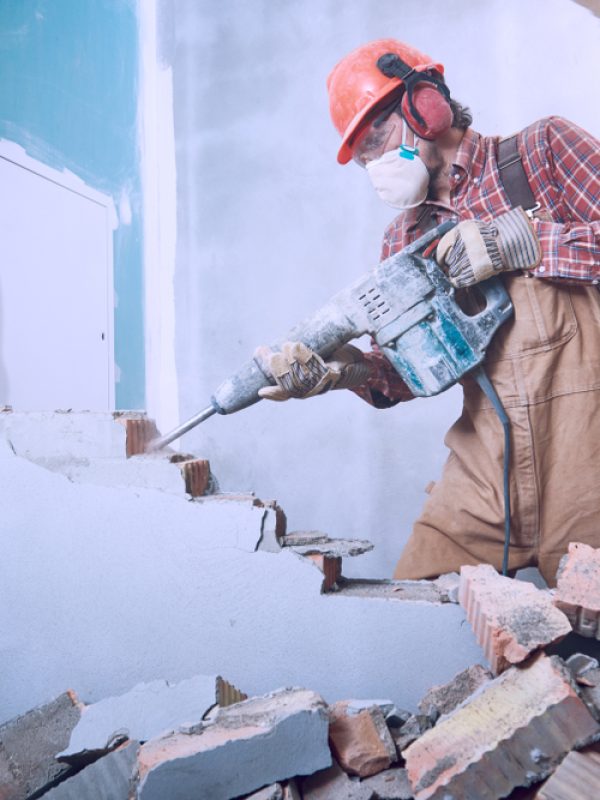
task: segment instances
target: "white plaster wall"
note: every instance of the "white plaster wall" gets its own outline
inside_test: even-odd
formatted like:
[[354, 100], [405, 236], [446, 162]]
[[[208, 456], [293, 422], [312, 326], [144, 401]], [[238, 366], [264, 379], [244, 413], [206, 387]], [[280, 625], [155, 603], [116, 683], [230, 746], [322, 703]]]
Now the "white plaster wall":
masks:
[[[285, 549], [280, 552], [254, 552], [261, 535], [265, 510], [246, 502], [211, 498], [201, 502], [138, 486], [115, 488], [75, 483], [16, 454], [14, 450], [42, 454], [53, 441], [57, 453], [71, 447], [74, 462], [81, 443], [92, 439], [104, 448], [119, 441], [115, 424], [92, 418], [73, 420], [80, 436], [57, 437], [56, 425], [41, 429], [3, 420], [7, 427], [0, 437], [0, 538], [3, 552], [0, 561], [0, 723], [72, 688], [86, 704], [127, 691], [138, 683], [161, 678], [174, 682], [199, 674], [220, 674], [251, 696], [285, 686], [304, 686], [322, 694], [328, 702], [346, 698], [390, 697], [400, 707], [412, 710], [430, 685], [444, 683], [470, 664], [485, 662], [460, 605], [321, 595], [322, 574], [313, 563]], [[101, 465], [102, 456], [89, 464], [91, 471]]]
[[[597, 78], [600, 70], [599, 19], [569, 0], [377, 0], [225, 0], [159, 0], [159, 61], [172, 68], [177, 178], [177, 243], [175, 277], [175, 348], [181, 419], [206, 406], [213, 389], [251, 354], [255, 346], [274, 339], [377, 261], [382, 230], [392, 213], [376, 199], [362, 170], [336, 164], [338, 137], [329, 120], [324, 79], [337, 60], [354, 47], [373, 38], [391, 36], [407, 40], [443, 62], [453, 95], [473, 108], [476, 128], [485, 134], [508, 134], [543, 115], [562, 114], [600, 135]], [[233, 417], [213, 418], [184, 438], [184, 446], [209, 459], [225, 490], [256, 490], [262, 497], [275, 496], [287, 511], [291, 529], [322, 529], [332, 535], [371, 538], [377, 548], [355, 568], [362, 575], [388, 576], [424, 500], [424, 486], [439, 475], [445, 456], [443, 434], [460, 409], [460, 391], [452, 390], [439, 398], [418, 401], [386, 411], [375, 411], [347, 392], [283, 405], [263, 403]]]

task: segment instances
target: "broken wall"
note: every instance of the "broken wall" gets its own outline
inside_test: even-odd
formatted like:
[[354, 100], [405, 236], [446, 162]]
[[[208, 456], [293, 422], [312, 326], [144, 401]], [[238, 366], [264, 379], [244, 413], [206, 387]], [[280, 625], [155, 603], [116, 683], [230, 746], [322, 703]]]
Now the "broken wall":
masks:
[[[139, 682], [163, 679], [175, 682], [199, 674], [220, 674], [248, 694], [260, 694], [284, 686], [305, 686], [321, 693], [328, 702], [349, 697], [389, 696], [400, 708], [413, 708], [429, 686], [447, 681], [460, 670], [483, 658], [460, 607], [453, 603], [404, 600], [399, 592], [386, 599], [321, 593], [323, 574], [311, 561], [275, 543], [274, 512], [244, 497], [210, 496], [196, 500], [164, 479], [164, 468], [177, 469], [177, 464], [157, 463], [153, 457], [125, 458], [123, 426], [108, 415], [90, 414], [0, 415], [0, 536], [2, 540], [0, 616], [0, 723], [72, 688], [87, 703], [127, 691]], [[271, 552], [258, 549], [271, 535]]]
[[[329, 120], [325, 79], [333, 65], [349, 50], [370, 39], [391, 36], [411, 42], [444, 63], [451, 92], [473, 110], [476, 129], [485, 134], [508, 134], [542, 116], [559, 113], [600, 134], [600, 110], [585, 98], [595, 97], [600, 58], [597, 42], [600, 21], [586, 9], [566, 0], [435, 1], [296, 0], [292, 2], [163, 0], [159, 4], [159, 59], [164, 70], [172, 69], [177, 181], [177, 250], [175, 272], [175, 344], [181, 420], [206, 406], [215, 387], [248, 358], [257, 344], [273, 340], [378, 261], [381, 233], [394, 213], [378, 201], [363, 170], [336, 164], [338, 137]], [[225, 490], [249, 490], [278, 498], [288, 513], [291, 528], [320, 528], [335, 536], [370, 537], [376, 549], [350, 569], [364, 575], [389, 576], [425, 498], [424, 487], [439, 475], [445, 456], [443, 434], [460, 410], [460, 391], [455, 389], [437, 398], [420, 400], [386, 411], [375, 411], [347, 392], [279, 406], [263, 403], [230, 418], [212, 418], [184, 439], [185, 446], [209, 456]]]

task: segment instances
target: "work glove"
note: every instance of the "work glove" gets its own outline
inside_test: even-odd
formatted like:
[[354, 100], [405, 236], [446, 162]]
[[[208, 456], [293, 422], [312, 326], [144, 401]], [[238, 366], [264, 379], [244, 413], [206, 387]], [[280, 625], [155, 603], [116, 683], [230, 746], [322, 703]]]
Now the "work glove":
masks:
[[362, 351], [351, 345], [344, 345], [333, 353], [328, 362], [301, 342], [284, 342], [280, 352], [276, 352], [267, 347], [258, 347], [253, 356], [264, 373], [274, 381], [275, 385], [260, 389], [258, 393], [261, 398], [279, 401], [287, 400], [291, 398], [304, 399], [318, 395], [334, 388], [341, 389], [364, 384], [369, 374], [369, 365], [363, 358]]
[[489, 221], [467, 220], [461, 222], [442, 237], [437, 247], [436, 260], [445, 269], [452, 284], [456, 287], [465, 287], [475, 284], [503, 271], [510, 271], [520, 269], [530, 269], [538, 265], [541, 259], [541, 250], [538, 239], [528, 217], [520, 206]]

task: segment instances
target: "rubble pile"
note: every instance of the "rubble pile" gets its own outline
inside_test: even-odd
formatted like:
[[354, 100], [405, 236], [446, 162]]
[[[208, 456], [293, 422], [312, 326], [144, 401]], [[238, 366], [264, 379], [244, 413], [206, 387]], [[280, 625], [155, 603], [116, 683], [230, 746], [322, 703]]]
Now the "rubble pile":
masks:
[[[384, 699], [349, 699], [328, 705], [315, 691], [291, 687], [250, 699], [218, 675], [198, 676], [170, 686], [165, 680], [141, 684], [125, 694], [84, 706], [72, 691], [0, 726], [0, 799], [5, 800], [225, 800], [459, 800], [580, 800], [600, 797], [600, 707], [600, 664], [585, 653], [562, 659], [550, 647], [569, 633], [572, 627], [560, 608], [566, 608], [581, 634], [596, 638], [596, 627], [588, 623], [598, 609], [586, 609], [585, 592], [578, 591], [577, 578], [589, 588], [597, 553], [574, 544], [560, 566], [558, 591], [545, 590], [500, 576], [488, 565], [462, 568], [457, 594], [492, 669], [477, 664], [461, 672], [449, 684], [430, 688], [413, 714]], [[587, 555], [585, 570], [581, 565], [581, 554]]]

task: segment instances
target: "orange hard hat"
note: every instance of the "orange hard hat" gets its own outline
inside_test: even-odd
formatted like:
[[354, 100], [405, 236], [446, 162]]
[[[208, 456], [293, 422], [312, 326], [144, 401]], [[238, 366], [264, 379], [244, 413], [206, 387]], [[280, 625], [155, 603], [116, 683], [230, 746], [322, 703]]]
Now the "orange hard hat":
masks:
[[407, 65], [417, 72], [435, 70], [443, 75], [444, 67], [416, 49], [394, 39], [381, 39], [361, 46], [350, 53], [335, 66], [327, 80], [331, 117], [336, 128], [342, 137], [342, 142], [337, 159], [343, 165], [352, 159], [351, 140], [360, 127], [371, 110], [375, 108], [399, 86], [404, 83], [400, 77], [387, 77], [377, 66], [378, 59], [389, 53], [396, 55]]

